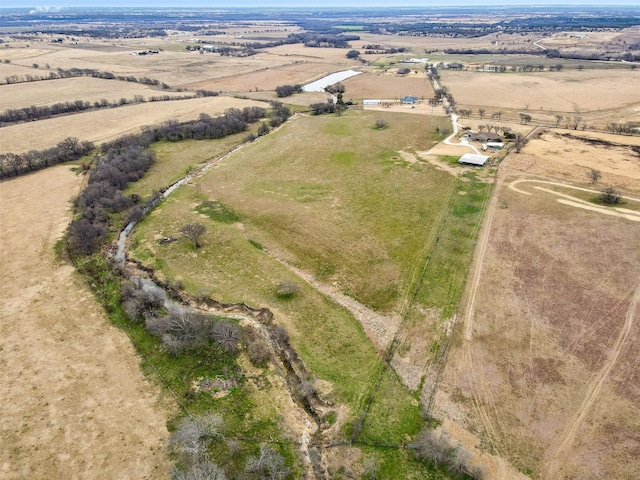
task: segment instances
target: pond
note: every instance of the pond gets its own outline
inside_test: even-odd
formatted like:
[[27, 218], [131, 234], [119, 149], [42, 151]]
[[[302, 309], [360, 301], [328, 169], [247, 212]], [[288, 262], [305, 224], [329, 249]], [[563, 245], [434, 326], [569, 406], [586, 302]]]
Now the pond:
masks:
[[320, 79], [303, 86], [303, 91], [308, 92], [324, 92], [326, 87], [347, 79], [354, 76], [362, 73], [363, 72], [352, 70], [345, 70], [347, 71], [336, 72], [328, 75]]

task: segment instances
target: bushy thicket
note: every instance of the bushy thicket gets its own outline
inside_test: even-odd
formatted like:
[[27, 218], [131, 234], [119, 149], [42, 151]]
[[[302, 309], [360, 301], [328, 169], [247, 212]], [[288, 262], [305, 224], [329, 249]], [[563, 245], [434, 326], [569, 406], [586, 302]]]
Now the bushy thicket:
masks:
[[310, 107], [312, 115], [318, 115], [330, 113], [334, 113], [336, 109], [336, 105], [331, 101], [327, 101], [329, 102], [311, 104]]
[[296, 93], [302, 93], [302, 85], [297, 84], [295, 85], [287, 85], [277, 86], [275, 90], [277, 97], [281, 98], [290, 96]]
[[20, 154], [9, 153], [5, 154], [0, 154], [0, 178], [7, 178], [17, 176], [69, 161], [75, 161], [94, 150], [94, 145], [90, 142], [80, 142], [77, 138], [69, 137], [53, 147], [43, 150], [33, 150]]

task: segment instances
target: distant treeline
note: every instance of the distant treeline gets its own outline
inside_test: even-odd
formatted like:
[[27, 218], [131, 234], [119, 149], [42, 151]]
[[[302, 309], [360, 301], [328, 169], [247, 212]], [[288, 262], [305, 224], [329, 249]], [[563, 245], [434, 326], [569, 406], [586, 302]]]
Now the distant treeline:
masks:
[[477, 49], [472, 48], [454, 49], [444, 49], [444, 53], [452, 55], [469, 55], [473, 54], [478, 55], [513, 54], [539, 56], [550, 58], [582, 60], [593, 60], [636, 61], [640, 61], [640, 55], [635, 55], [629, 52], [616, 54], [608, 52], [598, 53], [595, 52], [591, 53], [561, 52], [557, 49], [548, 49], [544, 51], [537, 49], [528, 48], [508, 49], [504, 48], [496, 49], [479, 48]]
[[58, 68], [56, 72], [49, 72], [49, 74], [44, 76], [38, 76], [30, 74], [5, 76], [4, 81], [5, 84], [10, 84], [66, 78], [81, 77], [85, 76], [110, 80], [114, 80], [137, 83], [153, 86], [157, 86], [163, 89], [167, 90], [171, 88], [169, 85], [156, 79], [151, 79], [147, 77], [124, 76], [116, 75], [111, 72], [102, 72], [95, 69], [83, 68], [74, 68], [68, 69]]
[[8, 124], [38, 120], [66, 114], [83, 112], [89, 110], [112, 108], [132, 104], [142, 103], [146, 101], [151, 102], [181, 100], [188, 98], [204, 97], [209, 96], [218, 96], [217, 92], [202, 90], [197, 90], [195, 95], [190, 97], [178, 97], [167, 95], [150, 96], [147, 100], [141, 95], [135, 95], [132, 99], [122, 98], [117, 101], [109, 102], [106, 98], [93, 102], [78, 100], [74, 101], [62, 102], [46, 106], [31, 106], [18, 109], [10, 109], [4, 112], [0, 113], [0, 128]]

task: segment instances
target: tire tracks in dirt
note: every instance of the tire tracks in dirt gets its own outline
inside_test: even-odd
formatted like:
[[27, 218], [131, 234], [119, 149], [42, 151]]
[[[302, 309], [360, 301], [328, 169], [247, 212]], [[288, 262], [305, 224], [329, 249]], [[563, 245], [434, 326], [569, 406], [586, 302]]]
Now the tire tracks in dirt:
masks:
[[600, 392], [618, 358], [619, 354], [626, 344], [628, 336], [634, 324], [638, 319], [640, 312], [640, 281], [632, 292], [632, 297], [625, 316], [625, 322], [614, 345], [613, 346], [608, 360], [604, 365], [590, 384], [587, 390], [582, 403], [574, 415], [572, 420], [564, 430], [560, 444], [554, 453], [552, 458], [548, 466], [545, 478], [554, 478], [558, 468], [558, 464], [562, 459], [570, 450], [575, 439], [577, 431]]

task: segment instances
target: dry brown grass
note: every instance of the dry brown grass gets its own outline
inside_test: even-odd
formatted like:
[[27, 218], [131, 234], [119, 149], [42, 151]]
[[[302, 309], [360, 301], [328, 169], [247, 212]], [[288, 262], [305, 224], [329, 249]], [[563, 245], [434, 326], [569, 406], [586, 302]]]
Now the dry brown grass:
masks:
[[80, 100], [92, 103], [106, 98], [109, 102], [117, 102], [120, 98], [133, 99], [134, 95], [139, 95], [147, 99], [153, 96], [161, 96], [168, 95], [174, 97], [192, 96], [194, 93], [175, 93], [158, 90], [142, 84], [87, 77], [78, 77], [45, 81], [5, 85], [0, 86], [0, 110], [23, 108], [34, 105], [39, 106], [49, 105], [60, 102]]
[[200, 88], [217, 91], [243, 92], [261, 90], [275, 90], [276, 86], [285, 85], [304, 84], [326, 75], [335, 70], [335, 66], [330, 64], [304, 61], [297, 61], [301, 63], [291, 62], [281, 67], [265, 69], [248, 73], [227, 76], [186, 84], [190, 88]]
[[[454, 413], [470, 429], [477, 432], [486, 447], [511, 460], [517, 467], [537, 478], [627, 478], [640, 468], [640, 424], [636, 410], [640, 399], [638, 371], [640, 359], [632, 347], [640, 337], [640, 317], [629, 310], [634, 293], [640, 286], [640, 226], [637, 222], [570, 207], [539, 191], [528, 197], [506, 188], [509, 182], [526, 174], [524, 157], [528, 159], [528, 174], [556, 178], [563, 172], [566, 179], [586, 183], [584, 160], [598, 158], [597, 147], [574, 145], [572, 140], [544, 136], [527, 147], [539, 154], [510, 155], [500, 168], [506, 179], [498, 194], [475, 302], [472, 339], [461, 339], [452, 350], [436, 411]], [[625, 167], [625, 156], [607, 148], [606, 153], [619, 155], [598, 166], [618, 171], [617, 179], [626, 178], [626, 185], [640, 188], [637, 167]], [[621, 335], [632, 314], [630, 329], [615, 362], [610, 363]], [[552, 140], [559, 149], [554, 155], [543, 151]], [[600, 390], [593, 390], [593, 384], [603, 378]], [[549, 473], [552, 459], [556, 468]]]
[[[529, 142], [519, 154], [513, 154], [509, 164], [511, 168], [521, 170], [531, 174], [537, 174], [552, 178], [562, 179], [570, 182], [587, 184], [590, 168], [599, 170], [604, 174], [595, 188], [605, 185], [613, 185], [630, 193], [640, 192], [640, 155], [636, 153], [628, 146], [606, 146], [588, 143], [572, 136], [582, 137], [583, 132], [555, 130], [543, 134], [539, 139]], [[596, 134], [591, 132], [585, 137], [605, 140], [622, 144], [637, 144], [639, 138], [615, 135]]]
[[465, 71], [448, 71], [442, 70], [442, 84], [448, 87], [459, 105], [476, 110], [483, 107], [489, 109], [488, 114], [501, 109], [516, 112], [512, 115], [517, 118], [517, 112], [529, 113], [534, 119], [534, 124], [538, 117], [555, 124], [554, 116], [557, 112], [572, 116], [581, 116], [594, 122], [606, 124], [606, 120], [620, 121], [638, 119], [640, 114], [640, 91], [637, 87], [640, 82], [640, 71], [624, 70], [594, 70], [530, 73], [507, 73], [503, 74]]
[[80, 139], [100, 143], [112, 140], [122, 135], [135, 133], [140, 131], [141, 126], [158, 124], [169, 119], [184, 121], [197, 118], [201, 112], [214, 116], [221, 114], [228, 108], [242, 108], [246, 106], [255, 106], [264, 107], [265, 103], [226, 97], [207, 97], [166, 102], [145, 103], [105, 110], [100, 110], [9, 126], [0, 129], [0, 152], [23, 152], [33, 149], [43, 149], [54, 145], [69, 136], [75, 136]]
[[345, 97], [359, 100], [366, 99], [384, 99], [395, 100], [407, 95], [412, 95], [425, 100], [431, 98], [434, 94], [433, 88], [428, 78], [424, 75], [422, 66], [414, 66], [419, 73], [409, 75], [405, 77], [400, 77], [390, 73], [377, 74], [368, 72], [349, 78], [343, 82], [346, 88]]
[[62, 234], [70, 218], [69, 201], [79, 190], [81, 178], [70, 172], [68, 167], [59, 166], [5, 182], [0, 189], [0, 266], [0, 304], [0, 380], [2, 384], [0, 391], [0, 476], [5, 479], [46, 478], [53, 480], [75, 478], [167, 479], [170, 467], [162, 441], [168, 434], [165, 426], [167, 409], [158, 404], [159, 389], [148, 384], [143, 378], [138, 367], [139, 359], [125, 334], [111, 325], [87, 288], [74, 273], [73, 267], [59, 263], [54, 256], [54, 243]]

